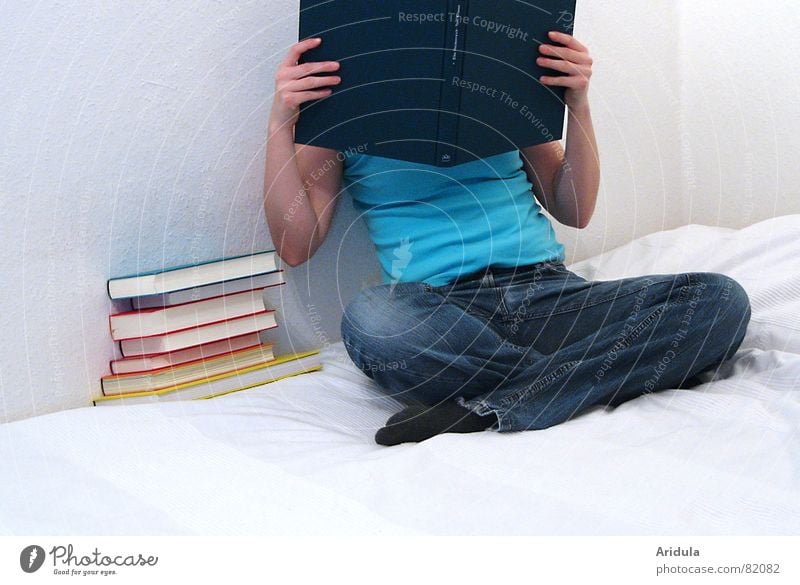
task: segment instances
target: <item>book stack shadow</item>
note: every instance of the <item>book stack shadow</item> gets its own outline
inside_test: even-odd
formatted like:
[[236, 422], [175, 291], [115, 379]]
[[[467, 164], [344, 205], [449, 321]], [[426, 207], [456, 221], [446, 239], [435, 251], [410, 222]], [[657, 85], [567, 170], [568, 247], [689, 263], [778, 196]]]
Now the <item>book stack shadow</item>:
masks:
[[102, 396], [94, 399], [93, 404], [97, 406], [211, 398], [259, 386], [287, 377], [318, 370], [322, 367], [319, 349], [298, 353], [275, 355], [272, 343], [261, 339], [264, 333], [277, 327], [276, 310], [265, 306], [264, 293], [265, 288], [285, 284], [284, 271], [276, 266], [275, 249], [252, 254], [229, 257], [107, 280], [107, 286], [110, 299], [130, 299], [131, 310], [110, 314], [109, 326], [112, 339], [119, 343], [121, 358], [112, 360], [109, 365], [111, 373], [101, 378]]

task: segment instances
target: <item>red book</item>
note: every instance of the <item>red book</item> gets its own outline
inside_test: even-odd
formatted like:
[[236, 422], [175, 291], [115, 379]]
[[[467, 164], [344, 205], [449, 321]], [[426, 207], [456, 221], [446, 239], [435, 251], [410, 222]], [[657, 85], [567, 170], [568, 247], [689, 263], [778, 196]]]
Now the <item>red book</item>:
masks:
[[167, 367], [176, 366], [180, 364], [201, 359], [214, 357], [214, 356], [260, 345], [260, 337], [258, 333], [247, 334], [171, 352], [124, 358], [110, 361], [109, 365], [112, 374], [141, 373]]
[[177, 350], [200, 345], [240, 335], [257, 332], [272, 328], [277, 326], [275, 310], [265, 310], [254, 314], [193, 327], [172, 331], [158, 335], [138, 337], [121, 340], [120, 347], [123, 355], [127, 357], [170, 352]]
[[117, 340], [164, 334], [169, 332], [235, 318], [265, 310], [263, 289], [255, 289], [229, 294], [196, 301], [192, 301], [168, 307], [136, 310], [115, 313], [109, 316], [109, 325], [112, 339]]

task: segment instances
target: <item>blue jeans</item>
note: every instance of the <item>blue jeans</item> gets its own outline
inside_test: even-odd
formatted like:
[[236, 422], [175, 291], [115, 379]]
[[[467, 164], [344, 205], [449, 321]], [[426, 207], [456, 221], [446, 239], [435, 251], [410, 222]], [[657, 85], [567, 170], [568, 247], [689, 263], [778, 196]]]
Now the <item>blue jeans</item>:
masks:
[[388, 395], [408, 404], [431, 404], [451, 399], [480, 415], [494, 413], [498, 420], [490, 429], [501, 431], [541, 429], [564, 422], [595, 405], [615, 406], [646, 393], [673, 388], [688, 388], [699, 382], [695, 376], [732, 357], [742, 342], [751, 313], [749, 298], [739, 283], [723, 274], [710, 272], [657, 274], [606, 281], [589, 281], [568, 270], [562, 262], [546, 262], [514, 268], [487, 268], [439, 287], [423, 282], [384, 283], [363, 290], [346, 306], [341, 325], [342, 338], [351, 359]]

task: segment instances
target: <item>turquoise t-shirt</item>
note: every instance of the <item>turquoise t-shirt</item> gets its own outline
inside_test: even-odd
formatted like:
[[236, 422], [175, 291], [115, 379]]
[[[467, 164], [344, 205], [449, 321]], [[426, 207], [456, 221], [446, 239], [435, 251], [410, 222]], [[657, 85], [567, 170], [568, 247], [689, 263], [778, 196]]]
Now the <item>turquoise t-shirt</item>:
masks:
[[439, 167], [358, 153], [341, 153], [343, 161], [343, 186], [351, 196], [353, 205], [363, 218], [375, 247], [384, 282], [424, 281], [434, 286], [444, 285], [458, 277], [490, 266], [511, 267], [546, 261], [564, 261], [564, 246], [558, 242], [551, 224], [534, 197], [518, 149], [510, 152], [450, 167]]

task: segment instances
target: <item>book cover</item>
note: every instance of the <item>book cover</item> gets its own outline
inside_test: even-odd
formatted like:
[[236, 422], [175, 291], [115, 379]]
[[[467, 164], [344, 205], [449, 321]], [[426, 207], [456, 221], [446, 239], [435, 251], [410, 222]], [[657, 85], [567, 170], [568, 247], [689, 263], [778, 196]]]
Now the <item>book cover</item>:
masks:
[[250, 333], [218, 341], [191, 347], [186, 349], [157, 354], [149, 354], [136, 357], [125, 357], [109, 361], [109, 369], [114, 374], [137, 373], [144, 373], [154, 370], [182, 364], [191, 361], [210, 358], [221, 354], [230, 353], [242, 349], [251, 348], [261, 344], [259, 333]]
[[188, 399], [209, 398], [273, 382], [286, 377], [322, 369], [320, 349], [310, 351], [281, 355], [268, 362], [199, 380], [189, 382], [160, 390], [97, 397], [93, 401], [93, 405], [130, 404]]
[[196, 327], [191, 327], [159, 335], [136, 337], [120, 340], [120, 349], [123, 356], [128, 357], [169, 352], [209, 343], [220, 340], [277, 327], [276, 314], [274, 309], [263, 311], [249, 315], [225, 320]]
[[111, 395], [163, 389], [196, 380], [200, 380], [239, 369], [239, 370], [273, 360], [274, 356], [271, 343], [265, 343], [252, 348], [247, 348], [209, 358], [203, 358], [182, 364], [178, 366], [170, 366], [142, 373], [111, 374], [101, 377], [101, 385], [103, 394], [107, 396]]
[[163, 334], [175, 331], [254, 314], [266, 309], [263, 296], [263, 289], [254, 289], [180, 304], [167, 307], [142, 309], [109, 314], [109, 328], [112, 339], [117, 340]]
[[133, 310], [168, 307], [180, 304], [248, 290], [278, 286], [286, 283], [284, 269], [279, 269], [273, 272], [240, 278], [202, 286], [198, 286], [167, 293], [152, 295], [133, 297], [131, 299]]
[[299, 38], [322, 37], [322, 44], [302, 55], [301, 62], [336, 60], [342, 65], [336, 73], [342, 80], [330, 96], [302, 104], [294, 142], [439, 166], [451, 166], [562, 138], [565, 119], [564, 88], [544, 86], [538, 77], [560, 74], [536, 64], [540, 43], [552, 43], [546, 32], [556, 30], [572, 33], [576, 0], [493, 1], [489, 0], [381, 0], [301, 0]]
[[141, 272], [134, 275], [112, 278], [107, 281], [107, 291], [110, 299], [117, 299], [162, 294], [255, 275], [276, 271], [276, 249], [272, 249], [261, 252], [220, 258], [193, 264], [184, 264], [160, 270]]

